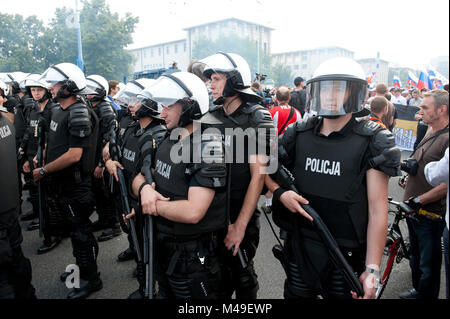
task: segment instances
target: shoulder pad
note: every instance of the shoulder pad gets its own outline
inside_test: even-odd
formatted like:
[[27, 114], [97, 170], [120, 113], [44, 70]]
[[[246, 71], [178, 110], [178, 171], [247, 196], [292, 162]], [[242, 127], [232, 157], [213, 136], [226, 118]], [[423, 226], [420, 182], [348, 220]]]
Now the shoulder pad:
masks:
[[293, 126], [297, 132], [302, 132], [310, 130], [317, 126], [318, 122], [320, 121], [319, 117], [313, 116], [305, 120], [295, 123], [295, 125]]
[[167, 128], [163, 125], [157, 125], [151, 129], [151, 132], [152, 136], [156, 143], [156, 147], [158, 147], [160, 143], [164, 140], [167, 134]]
[[395, 138], [390, 131], [385, 129], [381, 129], [373, 136], [371, 140], [370, 146], [371, 153], [373, 157], [369, 160], [370, 162], [370, 166], [383, 172], [389, 176], [401, 176], [400, 165], [401, 158], [401, 154], [400, 150], [396, 147]]
[[378, 131], [383, 130], [385, 129], [377, 123], [373, 121], [367, 120], [362, 120], [358, 122], [358, 123], [353, 129], [354, 132], [359, 135], [366, 136], [371, 136], [375, 135]]
[[247, 114], [250, 114], [250, 119], [249, 119], [252, 126], [253, 127], [260, 128], [258, 127], [265, 128], [273, 128], [273, 120], [271, 115], [269, 111], [265, 108], [259, 105], [255, 105], [244, 109], [250, 110], [252, 111]]
[[92, 132], [91, 116], [87, 106], [81, 103], [77, 103], [69, 107], [70, 111], [69, 115], [68, 124], [69, 131], [72, 136], [81, 138], [89, 136]]
[[105, 101], [104, 101], [95, 107], [98, 108], [100, 112], [100, 117], [103, 121], [104, 118], [115, 118], [116, 116], [111, 105]]
[[224, 148], [221, 136], [214, 134], [203, 134], [200, 145], [201, 163], [195, 163], [188, 165], [186, 172], [187, 175], [194, 176], [199, 184], [204, 187], [213, 188], [220, 188], [225, 186], [227, 173], [226, 169]]

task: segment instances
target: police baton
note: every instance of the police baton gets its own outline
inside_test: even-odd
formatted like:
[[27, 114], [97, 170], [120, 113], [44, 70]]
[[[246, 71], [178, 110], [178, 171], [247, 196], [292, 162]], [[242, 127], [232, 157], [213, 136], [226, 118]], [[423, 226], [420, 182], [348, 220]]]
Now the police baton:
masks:
[[[313, 218], [313, 225], [320, 238], [327, 248], [331, 260], [335, 267], [341, 271], [347, 284], [351, 287], [352, 291], [356, 292], [360, 297], [364, 296], [364, 291], [360, 281], [356, 276], [351, 266], [350, 266], [340, 250], [336, 241], [319, 215], [310, 205], [300, 204], [303, 209]], [[276, 174], [275, 180], [280, 183], [280, 187], [291, 190], [299, 194], [297, 189], [293, 182], [293, 175], [282, 165]]]

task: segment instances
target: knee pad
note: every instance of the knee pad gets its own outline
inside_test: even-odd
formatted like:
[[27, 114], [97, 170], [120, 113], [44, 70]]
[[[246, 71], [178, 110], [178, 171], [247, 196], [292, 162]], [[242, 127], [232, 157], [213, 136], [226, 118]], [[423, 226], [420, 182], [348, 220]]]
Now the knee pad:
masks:
[[326, 293], [325, 297], [335, 299], [352, 299], [350, 292], [351, 289], [346, 282], [342, 274], [339, 270], [333, 269], [335, 270], [331, 271], [324, 285]]

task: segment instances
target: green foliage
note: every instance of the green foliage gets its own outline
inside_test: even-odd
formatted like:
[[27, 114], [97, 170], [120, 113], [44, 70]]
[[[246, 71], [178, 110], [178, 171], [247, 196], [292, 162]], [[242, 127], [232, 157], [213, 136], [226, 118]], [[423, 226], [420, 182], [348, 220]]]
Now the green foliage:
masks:
[[291, 86], [293, 81], [292, 71], [290, 67], [281, 64], [277, 64], [272, 68], [271, 72], [271, 76], [275, 83], [275, 87], [278, 87], [282, 85]]
[[[230, 34], [228, 35], [221, 35], [215, 40], [211, 40], [204, 36], [202, 36], [193, 44], [192, 55], [193, 59], [201, 59], [220, 51], [230, 53], [235, 53], [241, 55], [248, 63], [253, 75], [257, 72], [258, 53], [257, 48], [257, 42], [253, 41], [248, 38], [242, 38], [234, 34]], [[260, 73], [267, 74], [270, 72], [271, 58], [269, 55], [264, 54], [263, 50], [260, 50]]]
[[45, 29], [42, 22], [35, 16], [31, 16], [25, 19], [20, 15], [0, 14], [0, 71], [7, 72], [21, 71], [31, 73], [36, 73], [45, 68], [46, 63], [45, 58], [45, 50], [41, 44], [45, 36]]
[[[77, 32], [74, 21], [74, 10], [64, 7], [55, 9], [55, 15], [47, 28], [35, 15], [24, 20], [22, 16], [14, 15], [0, 14], [0, 72], [20, 71], [34, 73], [41, 73], [50, 65], [65, 62], [75, 63], [78, 52], [77, 47]], [[112, 13], [104, 0], [85, 0], [80, 15], [81, 32], [83, 51], [83, 57], [87, 75], [94, 74], [100, 74], [108, 80], [112, 79], [121, 80], [124, 75], [131, 73], [133, 56], [125, 50], [126, 46], [132, 43], [132, 34], [139, 19], [128, 13], [121, 19], [117, 13]]]

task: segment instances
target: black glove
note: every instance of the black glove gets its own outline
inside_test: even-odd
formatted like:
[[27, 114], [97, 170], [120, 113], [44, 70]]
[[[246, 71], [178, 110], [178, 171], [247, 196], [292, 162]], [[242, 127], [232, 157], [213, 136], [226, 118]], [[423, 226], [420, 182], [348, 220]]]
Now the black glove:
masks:
[[418, 211], [422, 206], [418, 197], [411, 197], [406, 201], [405, 202], [406, 204], [413, 209], [413, 210]]

